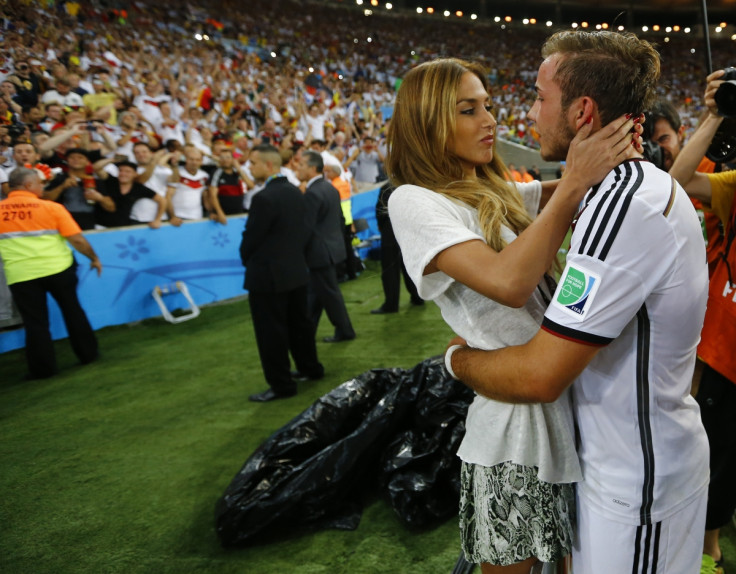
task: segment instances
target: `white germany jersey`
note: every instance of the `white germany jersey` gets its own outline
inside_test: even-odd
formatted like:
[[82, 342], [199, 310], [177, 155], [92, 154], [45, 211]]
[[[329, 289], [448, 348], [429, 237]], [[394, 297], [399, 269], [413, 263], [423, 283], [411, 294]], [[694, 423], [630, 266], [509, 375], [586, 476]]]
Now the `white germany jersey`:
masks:
[[656, 523], [685, 505], [708, 484], [709, 445], [701, 423], [698, 405], [689, 395], [696, 351], [706, 306], [708, 275], [702, 234], [698, 218], [684, 190], [671, 177], [648, 162], [633, 160], [616, 167], [599, 185], [588, 192], [574, 228], [567, 264], [552, 302], [545, 315], [543, 328], [552, 334], [586, 344], [603, 347], [573, 385], [574, 408], [580, 435], [579, 453], [584, 478], [578, 490], [600, 514], [614, 520], [638, 525]]
[[194, 220], [203, 218], [204, 214], [202, 200], [202, 195], [206, 192], [209, 175], [202, 170], [198, 170], [194, 175], [190, 174], [185, 168], [179, 168], [180, 178], [179, 182], [175, 184], [175, 193], [172, 200], [173, 211], [176, 216], [183, 219]]

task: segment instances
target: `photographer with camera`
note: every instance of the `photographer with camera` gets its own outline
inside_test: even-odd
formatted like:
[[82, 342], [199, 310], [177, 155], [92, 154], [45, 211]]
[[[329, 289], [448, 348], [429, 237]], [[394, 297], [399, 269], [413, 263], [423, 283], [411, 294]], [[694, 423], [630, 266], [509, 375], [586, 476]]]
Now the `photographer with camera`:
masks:
[[[645, 153], [645, 157], [659, 168], [669, 172], [675, 160], [682, 149], [685, 137], [685, 128], [674, 105], [667, 100], [661, 98], [646, 115], [643, 134]], [[713, 213], [704, 211], [701, 203], [697, 199], [690, 197], [702, 223], [703, 232], [707, 242], [707, 257], [710, 272], [714, 271], [715, 261], [718, 257], [718, 249], [723, 237], [723, 230], [719, 220]], [[704, 173], [713, 173], [716, 167], [715, 163], [706, 157], [702, 157], [696, 171]]]
[[[731, 91], [736, 85], [724, 84], [725, 70], [719, 70], [708, 76], [705, 97], [708, 113], [693, 136], [674, 161], [669, 173], [680, 182], [690, 196], [700, 200], [704, 206], [718, 216], [724, 227], [724, 238], [718, 249], [718, 255], [711, 278], [707, 309], [697, 355], [705, 364], [696, 397], [701, 409], [701, 415], [710, 443], [710, 475], [702, 573], [722, 574], [722, 554], [719, 542], [720, 528], [726, 525], [736, 510], [736, 491], [732, 480], [736, 472], [736, 365], [736, 356], [733, 352], [733, 342], [736, 337], [736, 248], [733, 241], [736, 236], [736, 170], [710, 174], [696, 172], [697, 167], [723, 123], [725, 116], [736, 117], [736, 110], [721, 106], [722, 99], [721, 86], [726, 85]], [[734, 76], [736, 71], [730, 68]]]

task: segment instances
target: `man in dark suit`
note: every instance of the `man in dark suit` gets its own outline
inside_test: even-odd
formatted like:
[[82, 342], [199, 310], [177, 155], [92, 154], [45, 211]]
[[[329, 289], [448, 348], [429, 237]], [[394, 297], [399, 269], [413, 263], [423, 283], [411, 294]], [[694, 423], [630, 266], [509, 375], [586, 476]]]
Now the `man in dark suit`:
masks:
[[300, 180], [306, 183], [305, 197], [307, 206], [305, 220], [309, 236], [306, 253], [309, 270], [309, 312], [316, 330], [323, 308], [335, 328], [334, 335], [323, 338], [324, 342], [338, 342], [354, 339], [356, 335], [347, 312], [337, 278], [337, 265], [347, 259], [343, 235], [344, 222], [338, 190], [322, 176], [324, 164], [322, 157], [318, 152], [305, 150], [298, 165], [297, 174]]
[[375, 209], [378, 227], [381, 237], [380, 254], [382, 271], [381, 272], [382, 285], [385, 299], [383, 304], [378, 308], [371, 310], [371, 314], [380, 314], [397, 313], [399, 309], [400, 289], [400, 275], [403, 275], [405, 286], [410, 295], [411, 304], [417, 306], [424, 305], [415, 285], [409, 276], [402, 259], [400, 247], [396, 239], [390, 220], [388, 209], [388, 200], [394, 188], [388, 181], [380, 189]]
[[296, 382], [290, 371], [289, 352], [290, 350], [298, 372], [294, 374], [299, 380], [322, 378], [324, 370], [317, 357], [313, 326], [307, 311], [308, 266], [305, 257], [305, 249], [308, 236], [305, 224], [306, 202], [301, 192], [280, 174], [281, 158], [277, 149], [269, 145], [254, 146], [250, 159], [253, 178], [266, 180], [265, 186], [253, 199], [240, 248], [241, 259], [246, 269], [244, 287], [249, 291], [249, 302], [261, 363], [269, 389], [249, 397], [250, 401], [264, 402], [296, 395], [297, 389]]

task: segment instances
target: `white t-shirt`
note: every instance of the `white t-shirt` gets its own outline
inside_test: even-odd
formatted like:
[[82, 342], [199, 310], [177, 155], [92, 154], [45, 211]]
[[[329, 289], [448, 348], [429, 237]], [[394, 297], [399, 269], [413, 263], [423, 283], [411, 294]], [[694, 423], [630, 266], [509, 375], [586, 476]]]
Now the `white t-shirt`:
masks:
[[175, 193], [172, 201], [172, 205], [174, 213], [177, 217], [190, 220], [203, 218], [202, 194], [206, 191], [209, 175], [202, 170], [198, 170], [196, 174], [192, 175], [185, 168], [180, 168], [180, 182], [175, 184]]
[[150, 96], [144, 93], [137, 96], [133, 102], [134, 106], [139, 109], [146, 120], [155, 125], [156, 120], [161, 117], [160, 110], [160, 104], [164, 102], [171, 102], [171, 97], [165, 94], [160, 94], [156, 96]]
[[579, 452], [584, 478], [577, 491], [598, 513], [610, 519], [634, 525], [660, 522], [690, 502], [707, 487], [709, 476], [709, 448], [696, 401], [689, 395], [698, 341], [703, 322], [708, 288], [708, 273], [701, 229], [695, 210], [682, 188], [666, 173], [643, 161], [626, 161], [611, 172], [598, 187], [589, 191], [573, 232], [565, 270], [553, 300], [546, 313], [543, 328], [556, 336], [603, 347], [573, 385], [575, 412], [581, 438]]
[[[145, 223], [153, 221], [158, 211], [158, 205], [154, 200], [147, 198], [141, 198], [136, 201], [131, 209], [130, 218]], [[168, 167], [157, 165], [154, 170], [151, 176], [147, 181], [143, 182], [145, 186], [149, 188], [162, 197], [166, 198], [168, 183], [168, 178], [172, 175], [172, 170]], [[145, 168], [138, 167], [138, 174], [145, 172]], [[165, 221], [168, 217], [165, 213], [162, 219]]]
[[312, 139], [320, 140], [324, 140], [324, 125], [329, 116], [328, 114], [324, 114], [314, 117], [308, 114], [306, 114], [303, 118], [307, 125], [311, 130]]
[[[518, 309], [505, 306], [476, 292], [440, 271], [423, 276], [424, 268], [440, 252], [454, 245], [473, 240], [484, 240], [475, 209], [427, 189], [411, 185], [404, 185], [395, 190], [389, 200], [389, 215], [408, 271], [422, 298], [436, 301], [446, 323], [472, 347], [489, 350], [525, 343], [537, 333], [550, 295], [544, 280], [523, 308]], [[575, 449], [573, 421], [569, 394], [565, 393], [557, 402], [549, 404], [512, 404], [499, 402], [477, 395], [468, 410], [465, 436], [457, 455], [466, 462], [489, 467], [507, 461], [531, 467], [537, 466], [539, 479], [551, 483], [569, 483], [582, 479]], [[530, 213], [536, 213], [541, 195], [541, 182], [518, 185]], [[502, 227], [502, 236], [509, 243], [517, 237], [510, 229]]]

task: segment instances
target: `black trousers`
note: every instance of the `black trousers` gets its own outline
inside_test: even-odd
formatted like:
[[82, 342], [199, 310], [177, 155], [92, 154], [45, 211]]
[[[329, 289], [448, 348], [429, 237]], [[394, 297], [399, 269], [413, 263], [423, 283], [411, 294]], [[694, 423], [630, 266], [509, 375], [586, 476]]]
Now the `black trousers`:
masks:
[[309, 314], [312, 321], [314, 331], [316, 331], [323, 309], [335, 329], [334, 336], [341, 338], [355, 338], [355, 333], [346, 308], [343, 296], [338, 284], [336, 268], [334, 265], [309, 270]]
[[381, 236], [380, 256], [381, 260], [381, 277], [385, 300], [382, 307], [385, 311], [398, 311], [400, 295], [400, 276], [403, 276], [405, 286], [410, 295], [411, 303], [420, 304], [422, 300], [418, 293], [415, 285], [409, 276], [403, 261], [400, 248], [388, 219], [380, 219], [378, 223]]
[[736, 474], [736, 384], [705, 364], [696, 398], [701, 408], [701, 416], [710, 444], [710, 477], [706, 521], [706, 530], [713, 530], [727, 525], [736, 510], [736, 488], [734, 488], [734, 478]]
[[27, 281], [15, 283], [9, 286], [14, 300], [23, 320], [26, 333], [26, 344], [25, 349], [30, 375], [34, 377], [47, 377], [56, 373], [57, 368], [53, 342], [49, 327], [47, 296], [48, 293], [55, 299], [62, 313], [73, 351], [82, 363], [89, 363], [97, 357], [98, 347], [96, 336], [77, 297], [77, 283], [76, 266], [73, 265], [59, 273]]
[[277, 293], [249, 291], [249, 302], [259, 355], [265, 379], [276, 394], [290, 394], [296, 391], [296, 384], [291, 377], [290, 370], [289, 352], [291, 352], [297, 371], [311, 377], [320, 377], [325, 373], [322, 364], [318, 361], [313, 326], [307, 311], [307, 285], [289, 291]]
[[343, 234], [346, 253], [346, 260], [337, 266], [338, 276], [340, 277], [345, 276], [350, 280], [356, 279], [359, 272], [363, 269], [362, 263], [355, 251], [352, 244], [353, 238], [352, 225], [345, 225]]

